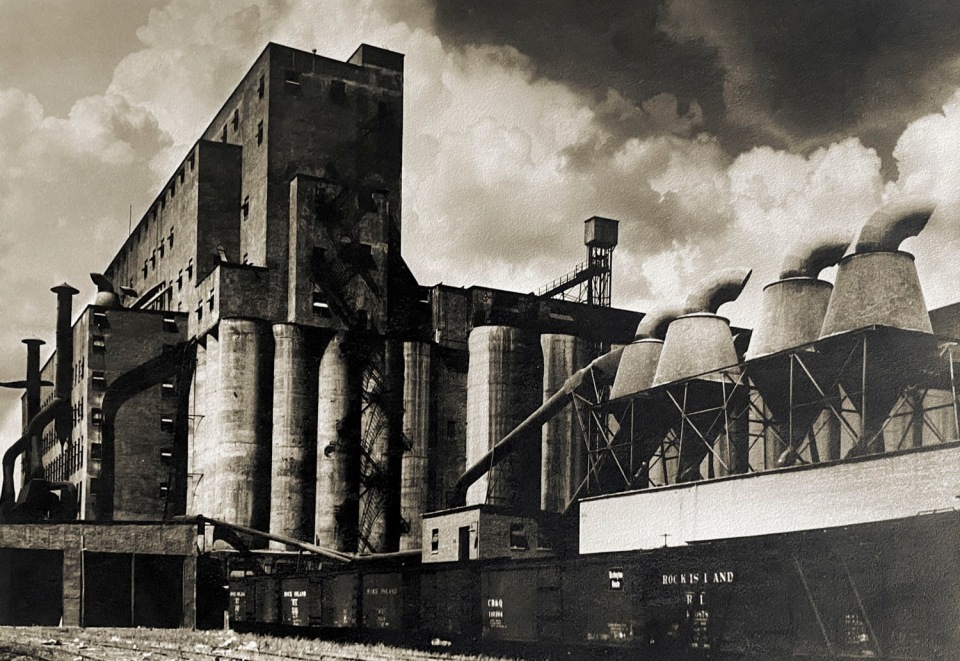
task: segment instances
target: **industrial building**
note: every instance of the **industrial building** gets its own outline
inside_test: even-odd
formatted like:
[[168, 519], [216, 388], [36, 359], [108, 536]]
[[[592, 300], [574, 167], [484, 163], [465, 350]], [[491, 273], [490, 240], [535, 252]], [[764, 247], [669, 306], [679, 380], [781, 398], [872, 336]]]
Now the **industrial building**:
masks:
[[[792, 590], [810, 603], [792, 616], [796, 630], [817, 625], [828, 649], [878, 657], [881, 649], [928, 650], [944, 644], [940, 631], [923, 630], [923, 642], [896, 642], [872, 631], [875, 613], [913, 641], [889, 605], [894, 585], [863, 586], [863, 572], [845, 573], [856, 599], [837, 587], [831, 570], [804, 571], [818, 556], [791, 546], [808, 531], [823, 531], [823, 544], [854, 533], [883, 541], [886, 529], [946, 521], [960, 491], [956, 365], [960, 306], [928, 311], [912, 257], [898, 246], [924, 229], [932, 208], [885, 209], [867, 223], [854, 243], [818, 246], [785, 265], [780, 279], [766, 285], [758, 327], [733, 330], [718, 309], [739, 296], [751, 272], [728, 273], [691, 295], [683, 309], [636, 312], [610, 307], [617, 221], [596, 216], [583, 222], [587, 261], [535, 294], [420, 284], [403, 260], [400, 190], [403, 107], [403, 56], [363, 44], [345, 63], [270, 43], [100, 274], [96, 300], [73, 320], [71, 286], [58, 285], [57, 352], [41, 368], [39, 340], [27, 339], [23, 437], [5, 454], [0, 551], [34, 575], [57, 576], [60, 586], [30, 600], [12, 570], [0, 579], [12, 587], [0, 613], [9, 620], [19, 598], [36, 621], [107, 622], [102, 612], [130, 612], [123, 622], [197, 623], [194, 605], [206, 598], [195, 571], [204, 556], [229, 548], [243, 552], [241, 576], [270, 577], [294, 549], [337, 563], [400, 558], [423, 566], [416, 583], [441, 630], [456, 633], [466, 610], [452, 607], [481, 584], [464, 579], [462, 595], [444, 597], [445, 566], [487, 565], [481, 596], [502, 605], [482, 616], [485, 639], [535, 641], [577, 630], [578, 644], [649, 645], [666, 630], [686, 632], [683, 644], [702, 650], [725, 637], [675, 580], [706, 552], [718, 584], [735, 582], [718, 558], [756, 540], [765, 555], [790, 549], [799, 581]], [[561, 627], [561, 566], [574, 573], [579, 559], [606, 590], [633, 590], [616, 612]], [[92, 568], [121, 566], [132, 587], [124, 603], [77, 602], [75, 559], [104, 550], [76, 539], [109, 539], [118, 558], [89, 557]], [[555, 604], [550, 626], [509, 623], [514, 586], [492, 562], [539, 561], [535, 586]], [[163, 566], [179, 587], [182, 610], [147, 611], [142, 563]], [[664, 569], [662, 584], [639, 587], [623, 568], [642, 562]], [[264, 621], [243, 588], [231, 597], [234, 621]], [[891, 543], [877, 572], [912, 561], [914, 552]], [[760, 594], [770, 582], [738, 556], [732, 565]], [[917, 575], [910, 593], [918, 604], [937, 586]], [[21, 455], [24, 490], [13, 494], [13, 464]], [[829, 266], [838, 266], [835, 285], [818, 278]], [[327, 626], [357, 626], [355, 612]], [[343, 590], [358, 595], [355, 575]], [[427, 610], [405, 620], [426, 623]], [[668, 555], [674, 545], [695, 549]]]
[[[24, 424], [57, 398], [65, 402], [22, 456], [22, 480], [60, 484], [58, 501], [88, 522], [158, 521], [195, 514], [348, 553], [421, 548], [421, 515], [450, 506], [453, 487], [462, 471], [604, 347], [629, 341], [641, 315], [609, 307], [611, 254], [616, 243], [616, 220], [590, 219], [585, 226], [591, 261], [554, 290], [589, 289], [582, 302], [475, 287], [422, 286], [402, 261], [400, 187], [403, 104], [403, 56], [363, 44], [345, 63], [271, 43], [264, 50], [98, 277], [97, 300], [72, 319], [69, 286], [60, 289], [62, 347], [39, 369], [39, 342], [30, 343], [33, 378], [42, 380], [39, 403], [24, 396]], [[552, 509], [572, 495], [570, 471], [560, 472], [563, 448], [577, 447], [572, 420], [554, 422], [549, 444], [518, 457], [511, 471], [535, 475], [544, 457], [557, 484]], [[540, 508], [540, 484], [526, 479], [524, 494], [497, 490], [517, 480], [493, 479], [490, 502], [508, 504], [522, 494], [522, 510], [531, 515]], [[63, 516], [48, 498], [37, 495], [14, 506], [26, 514]], [[68, 370], [69, 386], [53, 384], [61, 369]]]

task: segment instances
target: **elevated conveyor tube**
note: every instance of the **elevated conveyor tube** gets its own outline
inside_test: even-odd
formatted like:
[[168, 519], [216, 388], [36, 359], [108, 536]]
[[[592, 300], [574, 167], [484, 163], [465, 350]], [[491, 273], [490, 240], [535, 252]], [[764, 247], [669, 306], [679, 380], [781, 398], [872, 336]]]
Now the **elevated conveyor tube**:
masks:
[[539, 431], [542, 426], [569, 404], [569, 397], [583, 386], [588, 376], [592, 375], [595, 383], [599, 385], [608, 385], [613, 382], [623, 351], [621, 347], [597, 358], [585, 367], [571, 375], [560, 389], [535, 411], [497, 443], [482, 457], [468, 468], [460, 477], [454, 487], [452, 503], [463, 503], [466, 497], [467, 489], [492, 468], [502, 461], [525, 439], [538, 443], [542, 442]]

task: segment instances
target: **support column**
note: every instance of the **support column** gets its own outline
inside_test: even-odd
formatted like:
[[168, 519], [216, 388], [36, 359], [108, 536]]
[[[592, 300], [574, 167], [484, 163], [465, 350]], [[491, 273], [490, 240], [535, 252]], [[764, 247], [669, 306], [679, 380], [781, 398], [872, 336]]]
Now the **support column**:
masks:
[[[542, 395], [543, 364], [539, 338], [512, 327], [500, 326], [480, 326], [470, 332], [467, 404], [467, 466], [475, 463], [539, 406]], [[468, 489], [466, 501], [468, 505], [486, 503], [514, 508], [522, 512], [533, 513], [539, 510], [540, 497], [541, 435], [534, 432], [535, 438], [522, 441], [512, 454]]]
[[216, 518], [266, 531], [269, 527], [272, 390], [272, 350], [269, 334], [261, 323], [242, 319], [222, 319], [219, 325], [220, 384], [210, 384], [218, 402], [217, 421], [216, 503]]
[[[314, 523], [316, 479], [317, 403], [317, 365], [311, 354], [311, 348], [305, 329], [291, 324], [273, 324], [274, 343], [272, 453], [271, 472], [270, 533], [305, 541], [312, 541], [314, 537]], [[285, 549], [286, 544], [270, 541], [270, 548]]]
[[357, 551], [359, 503], [361, 388], [361, 376], [351, 343], [346, 333], [340, 332], [330, 339], [320, 361], [318, 382], [317, 451], [317, 474], [315, 524], [316, 544], [344, 552]]
[[428, 447], [430, 431], [431, 369], [431, 345], [421, 342], [406, 342], [404, 346], [403, 433], [410, 446], [408, 452], [403, 455], [401, 473], [401, 516], [408, 525], [408, 531], [400, 537], [400, 550], [415, 550], [421, 547], [422, 515], [426, 512], [428, 484]]
[[[541, 509], [558, 513], [564, 511], [567, 502], [586, 475], [586, 451], [573, 406], [570, 404], [543, 425], [542, 432]], [[587, 364], [587, 348], [581, 340], [575, 336], [560, 334], [546, 334], [540, 337], [544, 361], [543, 384], [543, 402], [555, 394], [572, 374]]]

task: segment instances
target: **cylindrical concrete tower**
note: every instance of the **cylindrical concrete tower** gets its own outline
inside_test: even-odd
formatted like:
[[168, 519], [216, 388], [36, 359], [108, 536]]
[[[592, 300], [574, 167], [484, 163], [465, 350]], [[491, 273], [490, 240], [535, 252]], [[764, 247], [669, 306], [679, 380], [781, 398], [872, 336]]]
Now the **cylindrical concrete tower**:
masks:
[[[316, 488], [317, 362], [312, 355], [309, 339], [304, 328], [290, 324], [273, 324], [273, 334], [275, 343], [274, 360], [274, 384], [271, 481], [270, 532], [304, 541], [312, 541], [314, 537], [315, 497]], [[271, 547], [283, 549], [287, 545], [277, 542], [270, 542]]]
[[[550, 419], [542, 428], [541, 498], [540, 509], [553, 512], [562, 512], [570, 498], [586, 474], [587, 454], [576, 420], [576, 412], [572, 404], [568, 404], [562, 411]], [[560, 390], [571, 374], [585, 366], [588, 361], [588, 351], [583, 341], [578, 337], [562, 334], [546, 334], [540, 337], [544, 361], [543, 378], [543, 402], [547, 400]]]
[[422, 515], [426, 512], [428, 483], [428, 448], [430, 428], [431, 368], [431, 345], [421, 342], [406, 342], [404, 346], [403, 434], [410, 444], [409, 450], [402, 459], [401, 502], [401, 516], [409, 524], [409, 531], [400, 537], [400, 550], [412, 550], [421, 548]]
[[[469, 365], [468, 369], [466, 462], [468, 466], [479, 460], [500, 440], [538, 407], [542, 398], [542, 352], [538, 337], [512, 327], [500, 326], [481, 326], [473, 329], [469, 336]], [[526, 443], [519, 446], [511, 455], [468, 489], [466, 501], [468, 505], [485, 503], [510, 507], [526, 512], [536, 512], [539, 508], [541, 449], [539, 443]]]
[[269, 332], [260, 322], [243, 319], [222, 319], [219, 325], [220, 383], [208, 383], [208, 390], [217, 400], [216, 464], [214, 469], [216, 481], [216, 509], [213, 517], [263, 530], [268, 530], [270, 503], [270, 427], [272, 408], [272, 344]]
[[218, 428], [217, 420], [219, 405], [215, 398], [220, 380], [220, 344], [217, 335], [211, 332], [204, 336], [198, 344], [195, 379], [191, 392], [191, 431], [189, 461], [192, 465], [189, 470], [192, 476], [189, 501], [192, 497], [191, 513], [213, 517], [218, 514], [217, 508]]
[[357, 551], [359, 503], [361, 392], [361, 375], [348, 334], [340, 332], [330, 339], [320, 360], [318, 383], [317, 478], [315, 520], [315, 538], [318, 545], [345, 552]]

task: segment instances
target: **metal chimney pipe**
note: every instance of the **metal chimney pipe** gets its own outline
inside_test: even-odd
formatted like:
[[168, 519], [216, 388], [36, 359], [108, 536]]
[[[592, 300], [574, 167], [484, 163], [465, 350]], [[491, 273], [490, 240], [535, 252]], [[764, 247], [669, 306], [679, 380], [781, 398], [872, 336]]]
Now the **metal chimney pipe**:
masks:
[[26, 390], [26, 407], [24, 428], [29, 420], [36, 416], [40, 409], [41, 395], [40, 352], [40, 347], [46, 344], [42, 339], [28, 338], [21, 340], [27, 347]]
[[[24, 420], [24, 430], [27, 424], [40, 412], [41, 398], [40, 347], [46, 343], [41, 339], [29, 338], [21, 341], [27, 346], [26, 387], [25, 396], [26, 404]], [[39, 435], [32, 435], [30, 439], [30, 446], [29, 461], [27, 473], [31, 478], [43, 478], [42, 450]]]
[[[71, 397], [73, 360], [74, 349], [71, 323], [72, 311], [72, 298], [80, 292], [68, 284], [64, 283], [50, 289], [57, 295], [56, 350], [56, 364], [54, 390], [55, 397], [69, 403]], [[71, 422], [69, 415], [69, 408], [65, 407], [56, 418], [56, 434], [62, 445], [69, 438]]]

